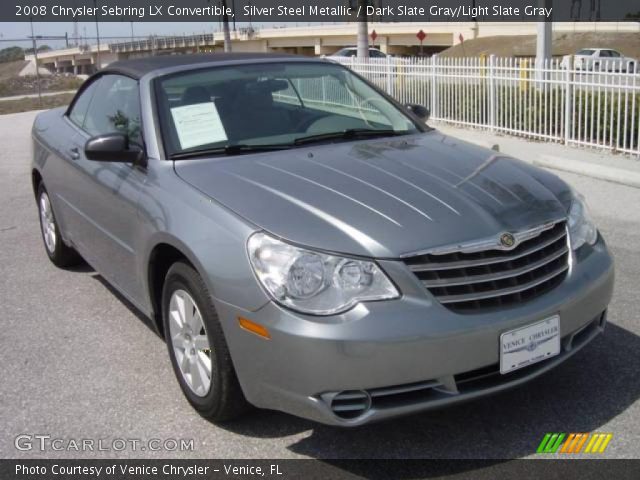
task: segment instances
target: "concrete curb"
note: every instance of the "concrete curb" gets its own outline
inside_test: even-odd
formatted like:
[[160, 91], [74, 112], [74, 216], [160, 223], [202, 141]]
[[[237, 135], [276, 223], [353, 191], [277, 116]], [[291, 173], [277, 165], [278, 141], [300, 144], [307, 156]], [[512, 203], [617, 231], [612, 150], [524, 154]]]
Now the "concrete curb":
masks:
[[[601, 180], [636, 188], [640, 188], [640, 171], [631, 170], [623, 168], [612, 167], [587, 161], [573, 160], [557, 155], [538, 153], [531, 155], [527, 154], [523, 151], [518, 151], [510, 144], [506, 149], [499, 139], [490, 139], [478, 138], [474, 135], [465, 135], [470, 130], [439, 124], [434, 127], [441, 133], [475, 145], [497, 151], [540, 167], [582, 175]], [[510, 137], [516, 140], [517, 137]]]
[[446, 129], [441, 129], [441, 126], [437, 126], [436, 129], [439, 133], [458, 139], [471, 144], [491, 150], [498, 152], [500, 152], [500, 145], [497, 143], [484, 140], [480, 140], [472, 137], [470, 138], [464, 138], [456, 134], [458, 132], [452, 132]]
[[536, 159], [534, 159], [532, 163], [537, 166], [588, 176], [594, 178], [611, 182], [640, 189], [640, 172], [606, 166], [563, 158], [550, 155], [541, 155]]

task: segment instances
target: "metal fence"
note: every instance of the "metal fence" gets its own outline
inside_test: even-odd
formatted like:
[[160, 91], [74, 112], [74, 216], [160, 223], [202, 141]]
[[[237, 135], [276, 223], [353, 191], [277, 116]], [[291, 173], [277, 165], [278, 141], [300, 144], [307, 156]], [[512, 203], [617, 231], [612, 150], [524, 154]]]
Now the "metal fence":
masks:
[[590, 64], [574, 62], [572, 57], [550, 60], [537, 64], [534, 59], [489, 57], [483, 58], [406, 58], [367, 59], [347, 58], [340, 61], [389, 93], [402, 103], [416, 103], [430, 107], [432, 120], [483, 128], [531, 138], [581, 145], [640, 155], [640, 67], [634, 62], [613, 60]]

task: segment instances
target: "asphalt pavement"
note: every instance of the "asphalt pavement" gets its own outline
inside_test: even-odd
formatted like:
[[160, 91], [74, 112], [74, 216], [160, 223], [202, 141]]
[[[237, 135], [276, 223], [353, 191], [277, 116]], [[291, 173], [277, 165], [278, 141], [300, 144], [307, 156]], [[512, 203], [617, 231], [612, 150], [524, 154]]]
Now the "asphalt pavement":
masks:
[[[528, 384], [505, 393], [450, 408], [350, 430], [326, 427], [279, 412], [256, 410], [237, 422], [217, 426], [199, 417], [183, 398], [171, 368], [164, 343], [149, 327], [148, 322], [109, 287], [100, 276], [86, 266], [71, 270], [56, 269], [48, 260], [42, 246], [29, 172], [31, 112], [0, 117], [0, 369], [0, 458], [106, 458], [115, 457], [176, 458], [448, 458], [517, 458], [535, 456], [535, 449], [546, 432], [611, 432], [614, 436], [604, 456], [608, 458], [640, 458], [640, 211], [640, 189], [564, 172], [556, 172], [587, 196], [598, 224], [616, 258], [617, 274], [616, 289], [605, 334], [559, 367]], [[182, 451], [118, 448], [117, 439], [142, 441], [142, 447], [151, 439], [193, 440], [192, 450]], [[27, 434], [19, 444], [25, 449], [34, 435], [49, 435], [63, 451], [39, 451], [39, 441], [31, 441], [31, 450], [18, 450], [15, 445], [16, 437]], [[75, 451], [70, 440], [102, 440], [106, 451]]]

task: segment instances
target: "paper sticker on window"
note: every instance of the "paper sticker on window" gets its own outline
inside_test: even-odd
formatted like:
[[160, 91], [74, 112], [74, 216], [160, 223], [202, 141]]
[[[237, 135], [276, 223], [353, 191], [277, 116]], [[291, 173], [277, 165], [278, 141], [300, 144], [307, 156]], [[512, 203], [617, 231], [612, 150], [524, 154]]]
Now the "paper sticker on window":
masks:
[[203, 103], [172, 108], [171, 111], [182, 150], [194, 147], [215, 143], [227, 140], [227, 136], [216, 108], [213, 102]]

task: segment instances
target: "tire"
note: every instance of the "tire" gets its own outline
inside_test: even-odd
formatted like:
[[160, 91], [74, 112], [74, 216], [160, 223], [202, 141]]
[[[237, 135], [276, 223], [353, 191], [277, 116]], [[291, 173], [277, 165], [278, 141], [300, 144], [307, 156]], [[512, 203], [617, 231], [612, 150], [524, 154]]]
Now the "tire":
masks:
[[[184, 395], [196, 411], [206, 418], [215, 422], [227, 421], [236, 418], [250, 408], [241, 390], [217, 313], [207, 289], [200, 275], [189, 265], [183, 262], [177, 262], [169, 269], [164, 283], [162, 295], [162, 310], [165, 338], [174, 372]], [[207, 388], [207, 365], [209, 382]]]
[[52, 263], [58, 267], [62, 268], [74, 266], [82, 262], [80, 255], [72, 248], [66, 245], [63, 240], [58, 226], [50, 199], [44, 184], [40, 182], [37, 192], [37, 203], [38, 207], [41, 233], [45, 250]]

